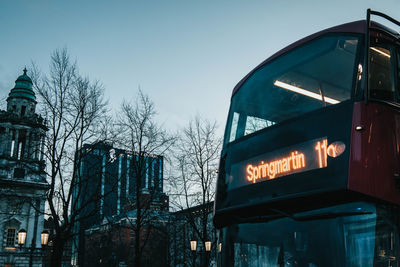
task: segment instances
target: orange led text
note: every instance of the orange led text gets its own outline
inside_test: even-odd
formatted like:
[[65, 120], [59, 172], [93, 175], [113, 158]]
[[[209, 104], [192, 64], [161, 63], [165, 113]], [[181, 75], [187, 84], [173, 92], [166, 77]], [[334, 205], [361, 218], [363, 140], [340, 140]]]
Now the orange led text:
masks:
[[262, 161], [257, 165], [248, 164], [246, 167], [247, 176], [247, 180], [254, 183], [261, 179], [273, 179], [279, 176], [285, 175], [291, 172], [291, 171], [295, 171], [306, 167], [306, 162], [305, 155], [297, 151], [294, 151], [289, 154], [289, 156], [267, 162]]

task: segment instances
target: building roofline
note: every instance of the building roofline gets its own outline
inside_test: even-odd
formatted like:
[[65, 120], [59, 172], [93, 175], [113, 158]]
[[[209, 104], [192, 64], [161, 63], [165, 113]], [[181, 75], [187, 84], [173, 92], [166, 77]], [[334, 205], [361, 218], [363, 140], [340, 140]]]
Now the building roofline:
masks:
[[214, 202], [215, 201], [213, 201], [203, 204], [201, 204], [196, 206], [185, 209], [180, 210], [172, 212], [170, 213], [173, 215], [178, 215], [183, 214], [196, 212], [201, 210], [205, 207], [209, 207], [213, 208]]

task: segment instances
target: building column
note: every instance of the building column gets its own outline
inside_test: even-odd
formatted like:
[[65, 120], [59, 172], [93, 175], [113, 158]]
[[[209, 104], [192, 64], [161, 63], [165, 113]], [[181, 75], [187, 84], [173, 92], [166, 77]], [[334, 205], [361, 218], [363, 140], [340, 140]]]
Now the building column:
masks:
[[25, 145], [23, 158], [27, 159], [31, 159], [31, 130], [27, 129], [29, 130], [26, 130], [25, 139]]
[[6, 128], [7, 134], [5, 140], [5, 155], [9, 157], [11, 154], [11, 147], [13, 132], [12, 134], [13, 129], [11, 128]]
[[41, 146], [40, 153], [40, 159], [42, 162], [44, 155], [44, 147], [45, 135], [40, 135], [40, 142]]
[[26, 225], [25, 230], [27, 231], [26, 242], [25, 240], [26, 247], [29, 247], [31, 245], [33, 237], [34, 237], [34, 223], [32, 223], [32, 219], [34, 219], [34, 214], [35, 212], [32, 204], [34, 204], [29, 202], [33, 200], [31, 199], [27, 199], [27, 201], [24, 205], [25, 208], [25, 204], [27, 208], [26, 223]]
[[14, 147], [13, 148], [13, 157], [18, 158], [18, 144], [19, 130], [17, 129], [15, 129]]
[[34, 205], [35, 205], [34, 218], [34, 233], [32, 241], [32, 247], [35, 248], [37, 244], [35, 243], [37, 243], [38, 231], [38, 227], [39, 215], [38, 211], [40, 208], [40, 199], [35, 199], [34, 203], [31, 204]]
[[6, 148], [8, 136], [7, 128], [4, 128], [4, 134], [0, 134], [0, 155], [5, 155], [6, 153]]
[[33, 159], [34, 157], [34, 131], [32, 131], [34, 130], [30, 131], [29, 140], [29, 150], [28, 155], [30, 159]]
[[37, 132], [35, 133], [34, 134], [33, 149], [34, 149], [33, 154], [34, 154], [33, 157], [34, 160], [38, 160], [39, 159], [40, 147], [40, 136]]
[[10, 134], [10, 130], [11, 132], [10, 128], [5, 128], [5, 134], [3, 138], [3, 155], [5, 156], [9, 156], [10, 150], [10, 138], [11, 140]]

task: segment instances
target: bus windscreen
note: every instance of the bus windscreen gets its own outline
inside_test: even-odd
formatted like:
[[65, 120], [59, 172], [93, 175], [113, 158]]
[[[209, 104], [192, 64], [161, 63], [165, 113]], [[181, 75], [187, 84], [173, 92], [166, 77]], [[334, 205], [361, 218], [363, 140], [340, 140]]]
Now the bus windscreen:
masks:
[[267, 63], [259, 68], [248, 78], [234, 95], [232, 100], [225, 138], [225, 144], [244, 136], [313, 110], [336, 104], [351, 98], [351, 94], [357, 71], [361, 71], [359, 66], [355, 66], [359, 38], [352, 35], [345, 35], [331, 34], [311, 41]]

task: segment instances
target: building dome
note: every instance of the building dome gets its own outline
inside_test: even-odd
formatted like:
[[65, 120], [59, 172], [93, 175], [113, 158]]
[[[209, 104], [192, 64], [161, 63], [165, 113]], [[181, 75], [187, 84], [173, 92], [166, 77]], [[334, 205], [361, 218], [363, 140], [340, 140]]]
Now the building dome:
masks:
[[23, 75], [19, 76], [15, 82], [15, 85], [13, 89], [12, 88], [7, 99], [7, 102], [9, 99], [16, 98], [24, 98], [36, 102], [36, 97], [32, 87], [33, 84], [31, 78], [26, 74], [27, 72], [26, 68], [22, 71], [24, 71]]

